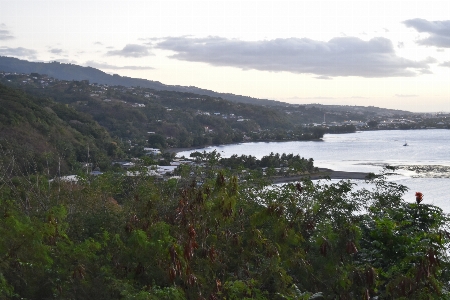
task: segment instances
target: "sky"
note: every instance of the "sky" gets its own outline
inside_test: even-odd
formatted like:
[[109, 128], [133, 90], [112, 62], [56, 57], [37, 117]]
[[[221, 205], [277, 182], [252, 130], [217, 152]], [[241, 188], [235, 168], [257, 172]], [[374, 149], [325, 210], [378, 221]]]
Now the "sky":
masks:
[[154, 80], [171, 85], [194, 86], [215, 91], [301, 104], [310, 103], [371, 106], [400, 109], [416, 112], [450, 112], [450, 1], [368, 0], [345, 1], [337, 0], [290, 1], [212, 0], [205, 1], [107, 0], [0, 0], [0, 55], [41, 62], [56, 61], [94, 67], [111, 74]]

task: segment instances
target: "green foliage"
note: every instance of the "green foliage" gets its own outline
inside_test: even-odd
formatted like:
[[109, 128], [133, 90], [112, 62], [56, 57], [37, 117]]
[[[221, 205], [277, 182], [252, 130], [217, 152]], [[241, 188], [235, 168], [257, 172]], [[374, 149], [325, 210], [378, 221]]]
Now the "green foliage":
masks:
[[406, 203], [402, 197], [405, 188], [385, 181], [384, 176], [374, 177], [372, 189], [354, 190], [351, 182], [343, 181], [337, 183], [305, 181], [263, 188], [257, 180], [239, 184], [237, 177], [216, 169], [219, 154], [204, 154], [209, 163], [200, 171], [209, 174], [200, 186], [193, 180], [159, 182], [143, 175], [130, 178], [111, 173], [93, 179], [83, 178], [76, 184], [49, 183], [44, 179], [25, 177], [0, 182], [0, 294], [2, 298], [179, 299], [368, 299], [373, 296], [382, 299], [448, 299], [449, 263], [446, 252], [450, 242], [449, 219], [439, 208], [428, 204]]
[[159, 148], [165, 148], [166, 146], [166, 140], [164, 136], [157, 134], [153, 134], [149, 136], [148, 140], [148, 144], [150, 147]]
[[104, 170], [109, 169], [110, 163], [108, 156], [113, 157], [121, 155], [119, 150], [105, 129], [101, 127], [88, 115], [79, 112], [68, 106], [56, 103], [50, 99], [31, 96], [22, 92], [0, 84], [0, 164], [5, 165], [13, 163], [21, 167], [14, 170], [13, 175], [41, 173], [45, 173], [54, 175], [63, 173], [81, 171], [81, 162], [88, 161], [87, 150], [89, 144], [90, 162]]
[[[153, 147], [163, 148], [170, 147], [199, 147], [214, 144], [227, 144], [245, 141], [292, 140], [308, 140], [322, 138], [325, 131], [323, 127], [304, 128], [303, 124], [309, 122], [302, 117], [292, 117], [284, 112], [285, 107], [266, 107], [227, 101], [220, 98], [181, 92], [167, 91], [160, 91], [140, 87], [126, 88], [122, 86], [102, 86], [90, 84], [86, 81], [58, 81], [39, 75], [33, 80], [27, 75], [8, 75], [10, 81], [2, 80], [6, 84], [21, 88], [29, 94], [51, 99], [60, 105], [50, 105], [53, 111], [58, 117], [84, 136], [91, 136], [97, 139], [105, 134], [96, 125], [102, 125], [111, 136], [131, 141], [134, 145], [145, 146], [145, 139]], [[111, 149], [111, 142], [101, 148], [107, 148], [110, 156], [118, 156], [119, 152]], [[47, 132], [52, 128], [44, 124], [39, 124], [40, 131]], [[8, 116], [10, 122], [21, 122], [20, 116]], [[308, 110], [308, 117], [313, 111], [322, 117], [323, 113], [319, 110]], [[45, 79], [46, 85], [41, 86], [40, 79]], [[131, 147], [126, 149], [134, 154]], [[153, 138], [147, 132], [153, 132]]]

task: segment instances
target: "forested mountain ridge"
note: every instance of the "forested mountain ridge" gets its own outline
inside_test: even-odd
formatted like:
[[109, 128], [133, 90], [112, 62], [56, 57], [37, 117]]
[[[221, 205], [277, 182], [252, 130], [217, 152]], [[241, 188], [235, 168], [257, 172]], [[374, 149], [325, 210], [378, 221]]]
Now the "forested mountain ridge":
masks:
[[21, 165], [36, 168], [35, 170], [21, 170], [25, 172], [42, 172], [44, 168], [51, 168], [52, 174], [63, 173], [80, 169], [82, 162], [87, 162], [88, 148], [89, 146], [90, 160], [100, 167], [108, 167], [109, 163], [108, 156], [112, 157], [120, 151], [105, 129], [97, 124], [91, 117], [70, 107], [47, 98], [33, 96], [21, 91], [0, 84], [0, 148], [2, 152], [1, 159], [3, 164], [7, 164], [14, 157]]
[[35, 73], [46, 74], [60, 80], [88, 80], [94, 83], [112, 85], [119, 85], [127, 87], [138, 86], [158, 90], [162, 90], [193, 93], [213, 97], [221, 97], [230, 101], [270, 106], [274, 105], [285, 104], [282, 102], [264, 99], [260, 99], [228, 93], [220, 93], [209, 90], [191, 86], [167, 85], [157, 81], [121, 76], [117, 74], [111, 75], [92, 67], [83, 67], [78, 65], [55, 62], [46, 63], [42, 62], [31, 62], [10, 57], [0, 56], [0, 71], [16, 73]]
[[[190, 93], [167, 91], [160, 91], [139, 87], [112, 86], [93, 84], [86, 80], [80, 81], [70, 81], [58, 80], [37, 73], [16, 75], [2, 73], [0, 77], [0, 82], [7, 84], [26, 91], [31, 94], [49, 98], [59, 103], [65, 104], [78, 111], [91, 115], [94, 120], [107, 129], [111, 136], [129, 142], [131, 146], [145, 146], [150, 134], [156, 135], [163, 140], [158, 147], [200, 147], [215, 144], [225, 144], [249, 141], [286, 140], [307, 140], [321, 138], [324, 131], [320, 128], [304, 128], [302, 121], [309, 118], [293, 114], [288, 114], [282, 110], [269, 107], [240, 103], [231, 102], [223, 99]], [[304, 109], [301, 114], [313, 116], [317, 109]]]
[[[152, 89], [156, 91], [167, 91], [182, 92], [208, 96], [216, 98], [220, 98], [235, 102], [269, 106], [294, 106], [296, 105], [274, 100], [262, 99], [228, 93], [220, 93], [197, 87], [191, 86], [167, 85], [157, 81], [121, 76], [117, 74], [111, 75], [92, 67], [85, 67], [73, 64], [68, 64], [57, 62], [43, 63], [45, 62], [32, 62], [11, 57], [0, 56], [0, 71], [15, 73], [23, 73], [27, 74], [34, 73], [45, 74], [56, 79], [71, 81], [78, 81], [87, 80], [92, 83], [129, 87], [139, 87]], [[310, 108], [314, 106], [325, 109], [329, 111], [345, 111], [349, 110], [372, 112], [376, 114], [407, 114], [411, 112], [399, 110], [374, 107], [332, 105], [312, 104], [305, 105]]]

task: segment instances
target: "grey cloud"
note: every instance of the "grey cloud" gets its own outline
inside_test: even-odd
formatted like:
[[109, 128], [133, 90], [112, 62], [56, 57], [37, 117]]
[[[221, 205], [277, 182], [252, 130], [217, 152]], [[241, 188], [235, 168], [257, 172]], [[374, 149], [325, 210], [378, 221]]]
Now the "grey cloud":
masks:
[[245, 41], [215, 37], [199, 38], [177, 37], [168, 37], [156, 43], [154, 47], [175, 52], [170, 58], [186, 61], [207, 63], [216, 66], [230, 66], [245, 69], [251, 69], [280, 72], [305, 73], [328, 77], [344, 76], [381, 77], [417, 76], [421, 71], [429, 68], [428, 61], [414, 61], [399, 57], [395, 53], [392, 42], [385, 38], [380, 37], [365, 41], [355, 37], [336, 37], [327, 42], [313, 40], [305, 38], [295, 38], [255, 41]]
[[13, 48], [7, 47], [0, 47], [0, 55], [7, 56], [13, 56], [26, 57], [30, 59], [35, 59], [36, 57], [36, 51], [31, 49], [27, 49], [22, 47]]
[[417, 18], [404, 21], [403, 23], [408, 27], [414, 28], [416, 31], [429, 34], [428, 38], [420, 39], [416, 42], [421, 45], [441, 47], [450, 48], [450, 20], [440, 21], [429, 21], [422, 19]]
[[416, 97], [419, 95], [405, 94], [397, 94], [394, 96], [399, 97], [405, 98], [410, 97]]
[[108, 57], [109, 56], [115, 56], [132, 57], [136, 58], [148, 56], [152, 55], [149, 51], [147, 47], [145, 46], [134, 44], [128, 44], [121, 50], [112, 50], [107, 52]]
[[95, 45], [102, 45], [104, 44], [98, 41], [93, 44]]
[[118, 66], [112, 65], [105, 63], [100, 63], [92, 61], [88, 61], [84, 64], [87, 66], [89, 66], [95, 68], [104, 69], [117, 70], [121, 69], [134, 70], [150, 70], [154, 69], [153, 67], [141, 66]]
[[398, 42], [397, 47], [400, 48], [404, 48], [404, 43], [402, 42]]
[[0, 40], [9, 40], [14, 38], [13, 34], [12, 36], [9, 30], [4, 29], [0, 29]]
[[422, 74], [433, 74], [433, 72], [428, 69], [422, 69], [418, 71]]
[[438, 66], [445, 67], [450, 67], [450, 61], [445, 61], [447, 62], [444, 62], [438, 65]]
[[54, 49], [50, 49], [49, 52], [55, 54], [62, 54], [63, 52], [63, 50], [62, 49], [52, 48]]

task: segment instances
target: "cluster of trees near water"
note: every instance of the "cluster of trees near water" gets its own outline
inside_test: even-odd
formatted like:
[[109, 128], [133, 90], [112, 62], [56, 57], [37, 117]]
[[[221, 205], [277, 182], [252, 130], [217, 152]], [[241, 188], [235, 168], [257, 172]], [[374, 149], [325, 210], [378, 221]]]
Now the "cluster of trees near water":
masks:
[[267, 171], [268, 175], [277, 173], [276, 170], [283, 170], [286, 175], [291, 174], [304, 174], [318, 171], [318, 167], [314, 167], [314, 160], [311, 158], [307, 159], [302, 157], [299, 155], [288, 154], [284, 153], [280, 155], [279, 153], [274, 154], [273, 152], [268, 155], [258, 159], [254, 156], [250, 155], [233, 155], [228, 158], [222, 158], [220, 154], [215, 150], [208, 153], [205, 151], [202, 153], [198, 151], [191, 153], [190, 157], [194, 157], [197, 162], [216, 160], [218, 161], [221, 167], [226, 168], [232, 171], [249, 170], [262, 172]]
[[[416, 201], [408, 202], [403, 199], [405, 187], [386, 180], [384, 174], [371, 178], [372, 189], [355, 189], [349, 181], [316, 183], [306, 179], [298, 183], [269, 187], [256, 179], [241, 183], [225, 169], [219, 169], [213, 156], [203, 168], [178, 180], [160, 181], [144, 176], [127, 177], [108, 172], [98, 177], [80, 177], [77, 183], [57, 181], [50, 182], [44, 173], [22, 176], [11, 176], [14, 163], [0, 165], [0, 298], [19, 299], [306, 299], [426, 299], [449, 299], [450, 266], [446, 251], [450, 241], [448, 216], [439, 208], [422, 201], [422, 195], [418, 193]], [[196, 180], [198, 173], [207, 175], [200, 185]]]

